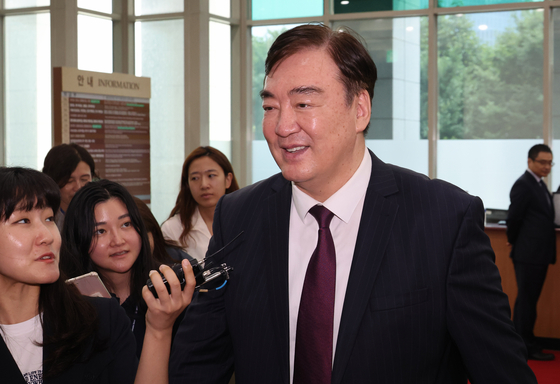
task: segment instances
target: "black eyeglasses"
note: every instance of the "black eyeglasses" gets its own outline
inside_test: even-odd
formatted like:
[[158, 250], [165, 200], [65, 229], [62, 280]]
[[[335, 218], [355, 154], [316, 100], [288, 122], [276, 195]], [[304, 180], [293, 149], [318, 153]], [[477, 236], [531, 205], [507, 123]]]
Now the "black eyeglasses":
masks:
[[547, 165], [552, 167], [553, 165], [554, 167], [555, 163], [551, 161], [543, 160], [533, 160], [533, 161], [538, 163], [543, 166]]

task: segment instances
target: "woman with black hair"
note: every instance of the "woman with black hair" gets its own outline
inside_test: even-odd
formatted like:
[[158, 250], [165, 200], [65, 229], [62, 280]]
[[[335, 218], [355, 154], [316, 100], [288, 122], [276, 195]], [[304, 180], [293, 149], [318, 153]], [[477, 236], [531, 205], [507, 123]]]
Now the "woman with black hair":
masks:
[[59, 187], [61, 196], [60, 209], [55, 214], [56, 224], [61, 231], [62, 229], [65, 213], [73, 197], [78, 190], [97, 176], [95, 169], [95, 163], [92, 157], [86, 149], [74, 143], [58, 145], [52, 148], [47, 154], [44, 161], [44, 166], [42, 171], [53, 179]]
[[51, 179], [38, 171], [16, 167], [12, 168], [0, 167], [0, 293], [0, 368], [3, 382], [23, 384], [30, 382], [59, 384], [72, 383], [167, 383], [167, 368], [173, 322], [190, 301], [195, 282], [188, 262], [183, 263], [187, 284], [183, 292], [173, 271], [165, 265], [160, 269], [170, 284], [172, 294], [167, 294], [167, 290], [159, 274], [153, 270], [150, 275], [160, 299], [155, 298], [146, 287], [142, 293], [148, 308], [146, 318], [145, 353], [138, 362], [135, 352], [135, 343], [126, 315], [113, 299], [82, 297], [74, 286], [65, 284], [65, 276], [58, 269], [61, 238], [54, 221], [54, 212], [58, 209], [60, 201], [59, 189]]
[[94, 271], [98, 273], [111, 294], [117, 298], [129, 317], [132, 330], [137, 340], [137, 356], [141, 354], [146, 324], [145, 317], [147, 307], [142, 297], [142, 289], [146, 282], [150, 271], [156, 269], [159, 265], [152, 256], [145, 226], [137, 206], [131, 194], [120, 184], [107, 180], [99, 180], [88, 184], [76, 193], [67, 210], [62, 235], [61, 268], [70, 278]]

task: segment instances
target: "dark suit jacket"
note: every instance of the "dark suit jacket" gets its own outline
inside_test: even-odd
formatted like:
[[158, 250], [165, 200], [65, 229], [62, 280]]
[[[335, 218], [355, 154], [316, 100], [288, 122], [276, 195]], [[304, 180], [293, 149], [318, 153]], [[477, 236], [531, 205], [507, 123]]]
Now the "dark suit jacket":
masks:
[[[365, 201], [343, 309], [332, 375], [332, 384], [388, 383], [443, 384], [466, 383], [468, 375], [473, 383], [537, 383], [526, 363], [526, 351], [511, 322], [507, 296], [501, 291], [500, 279], [489, 240], [483, 230], [483, 208], [480, 200], [445, 182], [436, 180], [382, 162], [371, 153], [373, 166]], [[242, 231], [243, 235], [218, 255], [216, 263], [224, 261], [234, 268], [228, 283], [222, 290], [197, 294], [189, 308], [174, 341], [170, 364], [170, 383], [226, 383], [234, 368], [237, 383], [289, 383], [288, 266], [288, 243], [291, 184], [279, 174], [266, 180], [223, 197], [215, 210], [213, 235], [208, 252], [213, 253]]]
[[[135, 352], [136, 347], [134, 337], [130, 329], [130, 323], [125, 313], [116, 300], [99, 298], [88, 298], [97, 310], [99, 315], [99, 329], [97, 335], [100, 339], [107, 341], [107, 348], [95, 354], [87, 361], [75, 364], [68, 370], [55, 378], [43, 382], [47, 384], [80, 384], [84, 383], [109, 384], [117, 384], [134, 383], [138, 362]], [[1, 375], [0, 382], [14, 384], [22, 384], [26, 383], [17, 365], [2, 338], [0, 336], [0, 369]], [[52, 352], [49, 348], [43, 348], [44, 360]], [[45, 334], [49, 334], [49, 327], [48, 320], [44, 318], [45, 324]]]
[[507, 238], [512, 247], [511, 256], [513, 260], [526, 263], [546, 265], [556, 263], [556, 244], [554, 218], [554, 211], [551, 200], [547, 198], [546, 194], [533, 175], [526, 171], [514, 184], [510, 193], [510, 199], [511, 203], [508, 211], [507, 226]]

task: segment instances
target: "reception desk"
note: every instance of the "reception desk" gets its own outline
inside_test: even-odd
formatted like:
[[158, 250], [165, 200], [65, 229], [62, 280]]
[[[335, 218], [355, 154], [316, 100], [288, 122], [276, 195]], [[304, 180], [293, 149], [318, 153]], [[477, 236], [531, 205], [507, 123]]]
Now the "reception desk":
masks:
[[[560, 259], [556, 264], [550, 265], [537, 308], [537, 319], [534, 331], [536, 337], [556, 338], [560, 340]], [[507, 245], [506, 230], [505, 226], [489, 225], [484, 230], [489, 237], [496, 256], [496, 263], [501, 275], [503, 291], [508, 295], [510, 305], [513, 313], [513, 308], [517, 292], [517, 287], [512, 260], [509, 256], [511, 247]], [[556, 236], [557, 251], [560, 251], [560, 233], [557, 229]]]

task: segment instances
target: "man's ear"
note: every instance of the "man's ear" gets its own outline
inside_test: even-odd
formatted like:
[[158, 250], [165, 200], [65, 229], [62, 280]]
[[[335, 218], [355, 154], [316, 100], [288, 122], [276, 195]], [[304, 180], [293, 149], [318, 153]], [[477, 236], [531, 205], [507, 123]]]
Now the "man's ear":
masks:
[[364, 131], [369, 123], [371, 118], [371, 100], [368, 93], [366, 89], [362, 89], [357, 97], [356, 96], [355, 102], [357, 103], [356, 108], [356, 132], [358, 133]]

